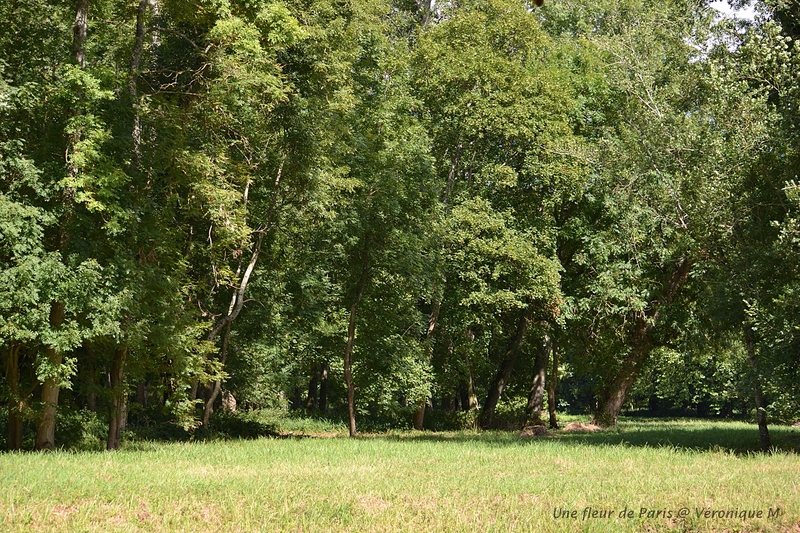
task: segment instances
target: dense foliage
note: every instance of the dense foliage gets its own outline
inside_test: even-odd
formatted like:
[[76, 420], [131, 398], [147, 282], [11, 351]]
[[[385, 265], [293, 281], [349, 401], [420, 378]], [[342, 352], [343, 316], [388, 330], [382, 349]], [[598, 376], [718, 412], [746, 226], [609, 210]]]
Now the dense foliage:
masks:
[[510, 427], [539, 422], [545, 408], [556, 426], [557, 410], [590, 413], [599, 424], [613, 424], [622, 410], [757, 418], [768, 449], [767, 418], [791, 422], [800, 416], [800, 224], [797, 14], [793, 2], [763, 1], [755, 21], [722, 19], [702, 0], [672, 2], [553, 0], [540, 8], [520, 0], [464, 0], [450, 2], [294, 0], [13, 0], [0, 10], [0, 210], [0, 400], [8, 448], [48, 449], [72, 442], [69, 428], [107, 424], [107, 448], [117, 448], [127, 426], [146, 435], [178, 436], [236, 425], [226, 411], [274, 408], [348, 420], [351, 436], [358, 427]]

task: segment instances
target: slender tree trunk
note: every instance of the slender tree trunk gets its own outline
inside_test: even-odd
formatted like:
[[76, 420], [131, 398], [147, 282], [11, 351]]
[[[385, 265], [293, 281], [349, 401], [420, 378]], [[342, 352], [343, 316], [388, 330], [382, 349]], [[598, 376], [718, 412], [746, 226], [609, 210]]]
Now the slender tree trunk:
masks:
[[754, 375], [754, 393], [761, 450], [765, 452], [769, 452], [771, 448], [770, 438], [768, 428], [766, 410], [766, 403], [761, 386], [758, 368], [757, 358], [755, 348], [755, 334], [751, 324], [746, 323], [744, 327], [745, 344], [749, 362]]
[[327, 414], [328, 381], [329, 367], [328, 363], [325, 361], [322, 365], [320, 380], [319, 401], [319, 412], [322, 414]]
[[147, 381], [142, 381], [137, 384], [136, 401], [138, 403], [143, 407], [146, 408], [148, 405], [149, 387]]
[[497, 373], [489, 389], [481, 417], [481, 426], [484, 428], [491, 428], [496, 408], [503, 391], [509, 380], [519, 353], [533, 313], [533, 306], [529, 306], [521, 315], [514, 337], [510, 341], [505, 353], [504, 358], [500, 365]]
[[321, 365], [315, 363], [311, 378], [309, 382], [306, 404], [306, 410], [310, 412], [316, 411], [318, 407], [319, 397], [319, 385], [321, 377]]
[[[213, 405], [220, 393], [221, 389], [221, 379], [217, 379], [214, 383], [208, 399], [205, 405], [202, 424], [205, 429], [209, 427], [210, 418], [213, 412]], [[228, 322], [223, 336], [221, 352], [221, 365], [224, 367], [227, 357], [229, 339], [231, 328], [231, 322]]]
[[227, 326], [234, 321], [239, 314], [244, 304], [244, 295], [248, 284], [259, 257], [264, 236], [264, 230], [260, 230], [256, 232], [257, 237], [250, 260], [241, 280], [238, 288], [234, 291], [228, 313], [217, 323], [209, 334], [206, 340], [213, 341], [220, 332]]
[[[478, 396], [475, 392], [475, 379], [472, 373], [472, 363], [468, 356], [464, 362], [467, 372], [464, 388], [465, 389], [466, 397], [461, 400], [461, 408], [466, 411], [478, 410]], [[467, 328], [466, 335], [468, 340], [471, 342], [475, 340], [475, 334], [472, 330], [472, 328]], [[450, 352], [452, 355], [453, 349], [452, 338], [449, 346]]]
[[526, 410], [528, 421], [537, 424], [541, 424], [541, 414], [543, 406], [547, 368], [552, 347], [552, 341], [550, 335], [546, 335], [541, 342], [534, 364], [534, 372], [533, 381]]
[[[429, 319], [429, 323], [426, 332], [425, 340], [429, 342], [437, 324], [441, 308], [441, 304], [438, 300], [433, 303], [432, 310]], [[417, 409], [413, 417], [413, 426], [415, 430], [423, 430], [425, 412], [427, 400], [423, 400], [417, 405]], [[429, 365], [432, 359], [433, 350], [431, 346], [429, 354]]]
[[86, 371], [86, 383], [87, 387], [86, 402], [87, 409], [92, 412], [96, 412], [97, 408], [96, 401], [96, 394], [95, 389], [96, 385], [95, 374], [96, 370], [95, 365], [95, 354], [89, 342], [84, 342], [84, 349], [86, 353], [86, 361], [85, 365]]
[[469, 411], [469, 399], [468, 386], [466, 382], [462, 382], [459, 386], [458, 391], [459, 402], [459, 406], [460, 410], [465, 411]]
[[137, 11], [136, 30], [133, 49], [131, 59], [128, 86], [128, 90], [132, 101], [132, 105], [134, 113], [134, 119], [132, 129], [133, 153], [133, 164], [134, 168], [138, 168], [141, 162], [141, 128], [140, 105], [137, 86], [142, 55], [144, 46], [145, 25], [146, 12], [151, 0], [140, 0]]
[[[443, 192], [442, 201], [446, 211], [449, 211], [450, 205], [450, 197], [457, 174], [462, 148], [460, 140], [456, 146], [453, 157], [451, 159], [451, 166], [445, 188]], [[439, 316], [441, 308], [441, 301], [437, 299], [434, 303], [430, 316], [425, 338], [429, 340], [434, 332]], [[424, 419], [427, 401], [427, 399], [418, 403], [412, 420], [413, 428], [417, 430], [422, 430], [424, 425]], [[423, 25], [426, 25], [430, 18], [432, 4], [431, 0], [417, 0], [417, 7], [423, 18]], [[431, 346], [429, 356], [429, 363], [432, 361], [433, 351]]]
[[190, 389], [189, 394], [189, 399], [192, 400], [197, 400], [198, 398], [198, 393], [200, 384], [199, 380], [194, 380]]
[[[219, 332], [225, 329], [220, 357], [223, 367], [226, 359], [228, 342], [231, 326], [243, 307], [245, 291], [253, 271], [257, 263], [264, 237], [264, 231], [259, 231], [250, 260], [241, 280], [239, 288], [233, 292], [228, 312], [215, 326], [206, 338], [210, 341], [214, 341]], [[213, 404], [221, 389], [221, 380], [216, 380], [213, 385], [205, 403], [202, 425], [207, 428], [213, 411]], [[192, 391], [196, 396], [198, 383], [194, 383]]]
[[[254, 232], [256, 237], [250, 259], [241, 278], [239, 286], [233, 293], [228, 312], [212, 329], [206, 340], [213, 341], [224, 328], [228, 328], [223, 343], [223, 351], [221, 358], [224, 366], [224, 361], [227, 351], [227, 340], [231, 325], [243, 308], [245, 292], [258, 261], [265, 236], [273, 225], [273, 217], [280, 193], [281, 182], [285, 159], [285, 154], [281, 160], [274, 184], [274, 194], [264, 219], [264, 224]], [[221, 380], [217, 380], [214, 385], [204, 407], [203, 426], [207, 428], [213, 408], [213, 403], [216, 399], [221, 389]], [[245, 188], [243, 199], [244, 204], [247, 205], [249, 194], [250, 181]], [[240, 272], [237, 268], [237, 278]]]
[[9, 451], [20, 450], [22, 446], [22, 417], [21, 412], [24, 405], [20, 397], [19, 384], [19, 352], [21, 345], [15, 344], [9, 347], [6, 358], [6, 379], [9, 387], [8, 408], [8, 436], [7, 447]]
[[548, 394], [549, 425], [551, 429], [558, 429], [558, 426], [556, 410], [556, 392], [559, 370], [559, 353], [557, 345], [554, 341], [552, 344], [552, 368], [550, 377], [547, 388]]
[[466, 377], [459, 389], [460, 408], [464, 411], [470, 411], [478, 408], [479, 406], [477, 396], [474, 387], [474, 382], [471, 370], [468, 368]]
[[352, 358], [355, 336], [357, 310], [367, 284], [369, 267], [368, 262], [368, 245], [365, 244], [364, 254], [362, 262], [361, 275], [358, 285], [355, 298], [350, 309], [347, 340], [344, 352], [344, 371], [347, 390], [347, 396], [349, 427], [349, 433], [350, 437], [355, 437], [357, 433], [356, 427], [355, 410], [355, 395], [352, 368]]
[[109, 426], [107, 442], [107, 450], [118, 450], [120, 443], [121, 433], [125, 426], [125, 421], [127, 413], [126, 398], [126, 391], [124, 385], [124, 366], [127, 354], [127, 345], [119, 345], [115, 351], [111, 371], [111, 393], [112, 399], [109, 411]]
[[295, 386], [292, 399], [290, 408], [293, 410], [298, 410], [302, 409], [303, 405], [302, 397], [303, 393], [303, 389], [299, 386]]
[[412, 422], [414, 430], [423, 430], [425, 410], [427, 401], [422, 401], [417, 404], [417, 408], [414, 413]]
[[688, 278], [691, 269], [692, 263], [689, 257], [684, 257], [678, 265], [663, 288], [660, 298], [650, 304], [649, 308], [636, 314], [631, 339], [631, 350], [617, 374], [605, 390], [591, 422], [604, 427], [616, 424], [627, 394], [640, 372], [655, 345], [651, 335], [654, 327], [658, 320], [661, 306], [670, 303], [677, 294], [680, 288]]

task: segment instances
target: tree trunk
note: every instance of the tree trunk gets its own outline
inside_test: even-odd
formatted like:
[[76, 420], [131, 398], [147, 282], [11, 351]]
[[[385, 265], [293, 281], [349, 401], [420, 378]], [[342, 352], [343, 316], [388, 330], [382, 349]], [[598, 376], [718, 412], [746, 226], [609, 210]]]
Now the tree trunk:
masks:
[[497, 404], [501, 396], [503, 391], [509, 380], [519, 353], [533, 313], [533, 306], [529, 306], [522, 314], [519, 321], [515, 335], [510, 341], [505, 353], [504, 358], [500, 365], [497, 373], [489, 389], [481, 417], [481, 426], [484, 428], [491, 428]]
[[423, 401], [417, 404], [417, 408], [413, 416], [412, 424], [415, 430], [423, 430], [425, 410], [426, 410], [426, 402]]
[[614, 379], [605, 398], [601, 402], [599, 407], [592, 420], [592, 423], [602, 427], [609, 427], [617, 424], [617, 420], [622, 408], [627, 392], [634, 382], [639, 370], [641, 360], [634, 360], [629, 365], [630, 370], [624, 370]]
[[554, 341], [552, 344], [552, 368], [549, 382], [547, 387], [548, 395], [549, 427], [552, 429], [558, 429], [558, 425], [556, 411], [556, 391], [559, 369], [559, 361], [557, 345]]
[[140, 105], [138, 94], [137, 85], [144, 42], [146, 10], [150, 4], [149, 0], [140, 0], [137, 11], [136, 30], [131, 59], [128, 84], [128, 90], [131, 98], [134, 115], [132, 129], [133, 153], [133, 164], [134, 168], [138, 168], [141, 161], [141, 128]]
[[302, 409], [303, 405], [302, 398], [303, 393], [303, 389], [299, 386], [295, 386], [294, 389], [293, 395], [290, 406], [290, 410], [298, 410]]
[[111, 395], [112, 399], [109, 414], [109, 425], [107, 443], [107, 450], [118, 450], [120, 443], [121, 433], [125, 426], [127, 412], [126, 397], [126, 392], [123, 381], [124, 375], [124, 366], [127, 353], [127, 345], [119, 345], [115, 351], [111, 371]]
[[432, 16], [432, 0], [416, 0], [417, 11], [421, 19], [422, 25], [424, 26], [428, 24]]
[[321, 365], [316, 365], [315, 363], [311, 378], [309, 382], [306, 406], [306, 410], [310, 412], [316, 411], [318, 407], [319, 397], [319, 384], [321, 376]]
[[[459, 163], [462, 146], [458, 141], [454, 156], [451, 158], [451, 165], [446, 186], [443, 192], [442, 202], [445, 206], [445, 210], [449, 211], [451, 191], [456, 177]], [[437, 299], [433, 304], [426, 333], [426, 340], [430, 339], [437, 324], [441, 308], [441, 302]], [[418, 403], [412, 420], [413, 428], [417, 430], [422, 430], [424, 425], [424, 418], [427, 400], [423, 400]], [[423, 25], [426, 25], [430, 18], [432, 4], [431, 0], [417, 0], [417, 6], [422, 18]], [[429, 364], [432, 360], [433, 352], [432, 347], [429, 356]]]
[[19, 391], [19, 351], [22, 345], [14, 344], [9, 349], [7, 354], [5, 375], [9, 387], [8, 408], [8, 435], [7, 448], [9, 451], [20, 450], [22, 446], [22, 416], [21, 411], [24, 406]]
[[350, 437], [355, 437], [357, 433], [356, 427], [354, 399], [355, 395], [352, 368], [352, 358], [355, 336], [357, 309], [363, 295], [366, 285], [368, 277], [368, 249], [366, 243], [362, 262], [361, 275], [357, 289], [355, 298], [350, 309], [347, 340], [344, 352], [344, 371], [347, 390], [347, 396], [349, 427], [349, 433]]
[[323, 362], [322, 366], [320, 379], [319, 400], [319, 412], [322, 414], [327, 414], [327, 404], [328, 382], [329, 366], [327, 362]]
[[460, 410], [465, 411], [469, 411], [469, 404], [470, 400], [468, 388], [468, 383], [464, 382], [460, 384], [458, 391], [459, 401], [459, 406]]
[[545, 388], [545, 384], [548, 364], [552, 347], [552, 341], [550, 335], [546, 335], [542, 341], [535, 360], [533, 381], [526, 410], [527, 418], [529, 422], [540, 424]]
[[[59, 393], [60, 380], [50, 377], [45, 380], [42, 389], [42, 401], [44, 405], [38, 425], [35, 445], [37, 450], [54, 450], [55, 419]], [[86, 41], [87, 37], [89, 0], [76, 0], [76, 14], [73, 29], [72, 51], [74, 59], [81, 69], [86, 67]], [[60, 219], [57, 231], [56, 247], [59, 252], [65, 252], [70, 238], [67, 224], [71, 215], [68, 208]], [[64, 321], [66, 308], [64, 302], [52, 302], [49, 319], [50, 325], [53, 329], [59, 328]], [[62, 363], [63, 355], [52, 346], [46, 346], [45, 355], [51, 365], [58, 368]], [[73, 203], [75, 191], [68, 187], [62, 191], [62, 202], [68, 206]], [[68, 157], [68, 172], [72, 178], [76, 177], [79, 170], [72, 158]], [[72, 151], [81, 139], [81, 132], [77, 131], [73, 134], [68, 152]], [[83, 93], [78, 93], [78, 100], [83, 99]], [[75, 114], [80, 115], [82, 111], [76, 110]]]
[[621, 411], [628, 391], [637, 377], [643, 365], [653, 348], [654, 344], [650, 335], [653, 325], [658, 316], [656, 311], [651, 322], [643, 313], [637, 318], [632, 341], [632, 348], [621, 368], [608, 387], [593, 417], [592, 423], [604, 427], [616, 425], [618, 416]]
[[477, 396], [474, 389], [474, 382], [471, 370], [468, 367], [466, 379], [463, 382], [458, 391], [460, 407], [462, 411], [470, 411], [478, 408], [479, 407]]
[[88, 23], [88, 18], [89, 0], [76, 0], [76, 15], [73, 30], [72, 53], [75, 60], [81, 68], [85, 68], [86, 62], [86, 49], [85, 44], [87, 39]]
[[769, 452], [771, 448], [771, 444], [768, 429], [766, 411], [766, 403], [761, 386], [755, 349], [755, 335], [751, 324], [746, 323], [744, 327], [745, 344], [749, 362], [754, 375], [754, 392], [757, 415], [757, 420], [759, 431], [760, 444], [762, 451]]
[[[54, 441], [55, 429], [55, 420], [59, 394], [60, 380], [50, 375], [44, 382], [42, 388], [42, 401], [44, 406], [40, 415], [35, 446], [37, 450], [52, 450], [56, 447]], [[59, 329], [65, 319], [65, 304], [61, 302], [53, 302], [51, 306], [49, 321], [51, 329]], [[45, 355], [50, 365], [56, 367], [61, 366], [63, 355], [52, 346], [46, 346]]]
[[[285, 155], [281, 160], [274, 184], [274, 193], [272, 201], [265, 216], [265, 223], [255, 231], [256, 238], [250, 259], [241, 278], [239, 286], [233, 293], [227, 314], [212, 328], [207, 337], [207, 341], [214, 341], [216, 337], [223, 328], [227, 328], [224, 339], [221, 357], [224, 369], [225, 358], [227, 351], [227, 342], [231, 325], [243, 308], [245, 292], [259, 258], [264, 238], [272, 223], [272, 218], [279, 194], [281, 184], [283, 167], [285, 160]], [[213, 408], [213, 403], [216, 399], [221, 389], [221, 380], [217, 380], [205, 405], [203, 419], [203, 426], [207, 428]], [[246, 206], [248, 201], [250, 182], [247, 182], [243, 196], [243, 201]], [[241, 271], [241, 261], [236, 273], [238, 278]]]
[[137, 384], [136, 398], [136, 402], [140, 404], [142, 407], [146, 408], [148, 405], [149, 387], [147, 381], [142, 381]]
[[692, 263], [689, 257], [684, 257], [673, 272], [668, 281], [664, 286], [660, 297], [649, 305], [647, 309], [636, 313], [631, 340], [632, 348], [616, 375], [604, 392], [593, 418], [592, 423], [605, 427], [616, 425], [618, 416], [621, 410], [628, 391], [635, 381], [655, 344], [651, 336], [653, 328], [658, 321], [661, 306], [671, 302], [677, 294], [679, 289], [688, 278], [691, 269]]
[[[202, 424], [206, 430], [209, 426], [210, 418], [213, 412], [213, 405], [220, 393], [221, 389], [221, 379], [217, 379], [214, 383], [208, 399], [205, 405]], [[229, 339], [231, 328], [231, 322], [228, 322], [223, 336], [221, 352], [221, 364], [223, 368], [226, 362]]]
[[95, 360], [95, 354], [89, 342], [84, 342], [84, 349], [86, 353], [85, 367], [86, 369], [86, 380], [85, 378], [87, 392], [86, 397], [86, 408], [95, 414], [97, 410], [97, 396], [95, 391], [96, 383], [95, 377], [96, 373]]
[[[440, 313], [441, 305], [440, 301], [435, 301], [429, 318], [429, 323], [426, 332], [425, 340], [429, 341], [435, 329], [438, 319]], [[425, 411], [427, 402], [427, 400], [423, 400], [417, 405], [417, 409], [413, 417], [413, 425], [414, 429], [419, 430], [423, 429]], [[429, 365], [432, 360], [433, 350], [431, 346], [429, 354]]]

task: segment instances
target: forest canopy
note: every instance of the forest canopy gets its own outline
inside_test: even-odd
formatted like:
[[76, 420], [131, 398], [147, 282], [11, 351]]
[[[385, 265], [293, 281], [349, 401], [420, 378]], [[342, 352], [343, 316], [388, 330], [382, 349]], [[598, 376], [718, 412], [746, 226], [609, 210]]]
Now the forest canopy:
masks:
[[360, 429], [510, 428], [557, 422], [558, 412], [587, 413], [598, 425], [613, 425], [623, 411], [757, 419], [763, 448], [770, 449], [767, 421], [794, 422], [800, 418], [800, 133], [800, 9], [795, 1], [761, 0], [754, 20], [723, 18], [704, 0], [552, 0], [542, 3], [517, 0], [70, 0], [10, 0], [0, 4], [0, 398], [0, 422], [9, 449], [50, 449], [71, 443], [75, 427], [102, 426], [108, 449], [119, 448], [121, 438], [153, 426], [169, 437], [213, 430], [228, 411], [289, 410], [347, 421], [352, 436]]

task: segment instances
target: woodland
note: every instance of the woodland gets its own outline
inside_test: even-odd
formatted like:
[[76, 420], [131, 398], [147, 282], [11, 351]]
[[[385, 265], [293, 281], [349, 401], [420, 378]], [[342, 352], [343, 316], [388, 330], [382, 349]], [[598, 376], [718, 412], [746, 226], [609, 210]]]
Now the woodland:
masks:
[[0, 428], [8, 450], [59, 449], [94, 427], [109, 450], [130, 438], [184, 439], [248, 426], [251, 414], [271, 410], [345, 422], [352, 437], [365, 430], [558, 427], [560, 413], [586, 414], [599, 426], [613, 426], [625, 412], [750, 420], [764, 450], [770, 450], [769, 425], [800, 421], [800, 44], [800, 4], [793, 0], [758, 0], [754, 20], [724, 18], [704, 0], [546, 0], [542, 6], [517, 0], [6, 0], [0, 4]]

